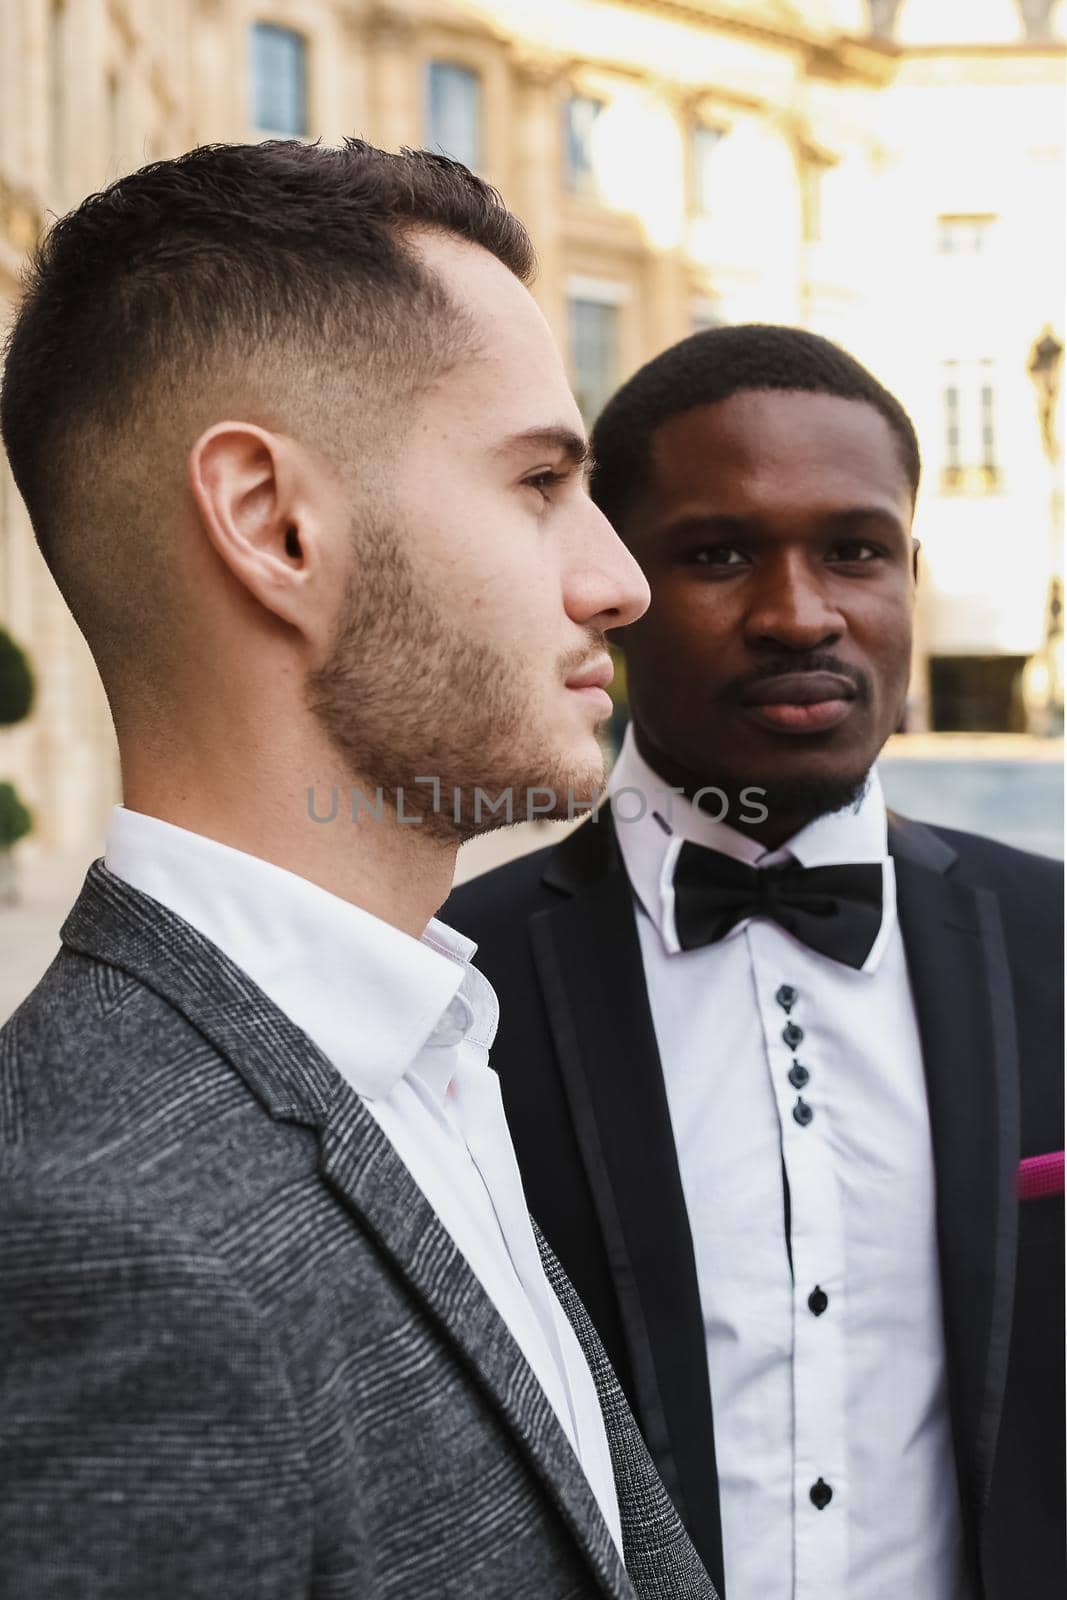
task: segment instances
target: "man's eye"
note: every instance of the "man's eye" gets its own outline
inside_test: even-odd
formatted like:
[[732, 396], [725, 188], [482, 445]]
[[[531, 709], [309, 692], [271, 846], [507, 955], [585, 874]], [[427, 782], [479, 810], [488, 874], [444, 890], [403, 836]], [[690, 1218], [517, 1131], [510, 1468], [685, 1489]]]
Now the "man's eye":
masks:
[[745, 564], [746, 559], [742, 552], [733, 547], [719, 545], [700, 547], [692, 552], [691, 559], [694, 564], [721, 567], [731, 567]]
[[547, 469], [523, 480], [523, 485], [532, 488], [538, 492], [546, 502], [551, 498], [550, 491], [562, 485], [566, 480], [566, 475]]
[[879, 548], [865, 541], [857, 540], [841, 541], [830, 550], [830, 558], [839, 562], [848, 563], [866, 563], [877, 559], [881, 554]]

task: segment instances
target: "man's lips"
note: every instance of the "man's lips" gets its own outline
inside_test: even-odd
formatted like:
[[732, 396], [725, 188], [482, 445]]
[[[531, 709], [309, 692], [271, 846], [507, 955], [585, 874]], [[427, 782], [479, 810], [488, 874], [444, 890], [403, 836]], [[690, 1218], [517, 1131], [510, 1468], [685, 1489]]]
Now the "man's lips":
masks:
[[599, 656], [566, 679], [566, 687], [574, 689], [591, 688], [606, 689], [614, 677], [614, 667], [611, 658], [607, 656]]
[[605, 655], [596, 658], [566, 680], [565, 687], [580, 694], [594, 704], [602, 715], [610, 715], [613, 708], [607, 687], [614, 675], [614, 667], [610, 657]]
[[777, 732], [794, 733], [809, 733], [826, 731], [838, 725], [848, 716], [856, 699], [856, 687], [850, 680], [838, 674], [823, 672], [787, 674], [757, 681], [747, 686], [740, 694], [740, 701], [759, 723]]

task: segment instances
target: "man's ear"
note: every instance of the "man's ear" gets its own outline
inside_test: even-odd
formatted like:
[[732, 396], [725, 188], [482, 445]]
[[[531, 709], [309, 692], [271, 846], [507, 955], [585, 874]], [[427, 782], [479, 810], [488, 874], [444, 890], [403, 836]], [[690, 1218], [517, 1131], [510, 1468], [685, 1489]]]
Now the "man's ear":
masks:
[[295, 445], [289, 439], [244, 422], [219, 422], [204, 432], [192, 447], [188, 460], [189, 480], [204, 531], [217, 556], [257, 602], [285, 622], [302, 628], [307, 615], [307, 590], [314, 567], [317, 527], [300, 487]]
[[919, 565], [921, 550], [921, 544], [919, 540], [912, 538], [912, 543], [913, 549], [912, 560], [913, 580], [917, 586], [919, 577]]

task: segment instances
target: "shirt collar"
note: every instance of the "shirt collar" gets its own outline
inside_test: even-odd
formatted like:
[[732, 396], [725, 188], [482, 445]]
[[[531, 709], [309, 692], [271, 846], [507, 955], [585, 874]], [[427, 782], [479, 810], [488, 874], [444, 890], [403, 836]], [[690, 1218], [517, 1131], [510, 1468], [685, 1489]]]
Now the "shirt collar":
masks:
[[488, 1050], [496, 1031], [498, 1002], [488, 980], [470, 964], [476, 944], [434, 918], [418, 939], [282, 867], [156, 818], [116, 805], [109, 821], [105, 850], [106, 868], [183, 918], [214, 943], [308, 1035], [361, 1095], [370, 1100], [388, 1095], [426, 1044], [453, 1044], [465, 1036]]
[[[772, 866], [791, 859], [806, 867], [856, 862], [877, 862], [883, 865], [883, 923], [863, 971], [874, 971], [879, 964], [895, 919], [895, 881], [893, 863], [888, 851], [888, 821], [878, 771], [873, 768], [863, 796], [854, 807], [814, 819], [779, 849], [769, 850], [751, 836], [699, 809], [657, 774], [638, 751], [631, 723], [607, 785], [620, 848], [626, 870], [640, 903], [657, 928], [669, 954], [680, 950], [674, 924], [673, 871], [681, 844], [688, 840], [755, 866]], [[725, 937], [734, 937], [743, 924]]]

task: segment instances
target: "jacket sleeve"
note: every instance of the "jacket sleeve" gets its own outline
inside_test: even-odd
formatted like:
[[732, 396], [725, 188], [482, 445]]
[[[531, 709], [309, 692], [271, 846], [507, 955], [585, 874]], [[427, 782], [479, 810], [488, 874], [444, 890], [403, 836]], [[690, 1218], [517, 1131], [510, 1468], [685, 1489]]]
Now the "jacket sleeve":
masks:
[[296, 1600], [311, 1593], [311, 1517], [306, 1464], [296, 1411], [281, 1362], [251, 1304], [208, 1250], [152, 1219], [82, 1200], [46, 1201], [0, 1178], [0, 1594], [26, 1600], [218, 1600]]

